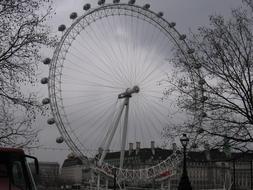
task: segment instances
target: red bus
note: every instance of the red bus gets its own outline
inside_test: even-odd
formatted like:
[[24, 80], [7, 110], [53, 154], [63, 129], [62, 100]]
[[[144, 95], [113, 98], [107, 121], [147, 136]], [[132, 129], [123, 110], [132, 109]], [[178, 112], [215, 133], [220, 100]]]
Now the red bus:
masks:
[[37, 190], [35, 184], [31, 171], [27, 162], [27, 158], [32, 159], [34, 162], [36, 170], [37, 174], [39, 170], [38, 161], [35, 157], [27, 155], [26, 156], [24, 152], [22, 149], [10, 148], [0, 148], [0, 190]]

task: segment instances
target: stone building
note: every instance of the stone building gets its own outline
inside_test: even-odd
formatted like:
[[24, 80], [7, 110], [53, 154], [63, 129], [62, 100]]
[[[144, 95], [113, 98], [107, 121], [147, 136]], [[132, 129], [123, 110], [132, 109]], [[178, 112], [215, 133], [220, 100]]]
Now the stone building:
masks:
[[60, 167], [59, 163], [55, 162], [39, 162], [39, 175], [35, 174], [35, 167], [33, 163], [30, 163], [29, 165], [33, 174], [35, 177], [36, 182], [38, 186], [46, 187], [49, 189], [55, 189], [53, 188], [57, 186], [57, 184], [59, 176], [59, 171]]
[[[252, 167], [253, 153], [231, 153], [229, 154], [217, 149], [210, 150], [207, 146], [204, 151], [191, 151], [187, 153], [188, 175], [194, 190], [215, 189], [227, 189], [234, 188], [237, 190], [250, 190], [253, 186], [252, 182], [253, 178], [253, 169]], [[129, 144], [129, 149], [125, 153], [125, 157], [124, 168], [135, 169], [146, 168], [154, 165], [164, 160], [173, 153], [173, 149], [168, 150], [168, 149], [155, 148], [153, 141], [150, 148], [141, 148], [141, 144], [137, 141], [135, 150], [132, 143]], [[165, 187], [171, 190], [176, 190], [182, 173], [182, 165], [179, 165], [176, 175], [170, 176], [164, 176], [162, 180], [153, 180], [146, 184], [143, 184], [143, 187], [158, 187], [156, 188]], [[105, 158], [105, 162], [119, 167], [119, 162], [120, 152], [109, 152]]]
[[88, 166], [87, 163], [83, 162], [80, 158], [71, 153], [71, 154], [68, 155], [67, 159], [65, 159], [61, 168], [61, 172], [60, 176], [62, 181], [67, 184], [71, 185], [76, 184], [80, 184], [89, 183], [91, 174], [91, 170]]
[[[188, 152], [187, 157], [188, 175], [194, 190], [228, 189], [245, 190], [250, 190], [252, 185], [253, 173], [252, 165], [253, 155], [252, 153], [232, 153], [228, 154], [218, 149], [210, 150], [207, 148], [203, 151], [192, 151]], [[137, 141], [135, 148], [133, 143], [129, 143], [129, 149], [125, 153], [124, 168], [133, 169], [137, 169], [146, 168], [157, 164], [164, 160], [174, 152], [175, 148], [169, 149], [156, 148], [154, 142], [151, 142], [151, 148], [141, 148], [141, 144]], [[77, 157], [70, 156], [64, 162], [61, 175], [64, 179], [69, 180], [71, 179], [73, 183], [79, 183], [87, 186], [91, 184], [96, 185], [97, 174], [92, 172], [90, 168], [86, 165]], [[178, 185], [182, 172], [182, 165], [179, 165], [176, 175], [170, 176], [170, 173], [164, 175], [160, 178], [153, 179], [144, 183], [134, 184], [140, 188], [165, 188], [169, 190], [177, 190]], [[115, 166], [119, 166], [119, 162], [120, 152], [109, 152], [106, 156], [104, 161]], [[105, 187], [107, 183], [112, 189], [113, 180], [112, 178], [108, 178], [102, 174], [100, 177], [100, 185]]]
[[61, 170], [61, 179], [65, 180], [63, 181], [68, 181], [72, 183], [81, 183], [82, 181], [82, 169], [84, 164], [83, 163], [81, 159], [77, 157], [72, 154], [70, 154], [67, 159], [64, 160]]

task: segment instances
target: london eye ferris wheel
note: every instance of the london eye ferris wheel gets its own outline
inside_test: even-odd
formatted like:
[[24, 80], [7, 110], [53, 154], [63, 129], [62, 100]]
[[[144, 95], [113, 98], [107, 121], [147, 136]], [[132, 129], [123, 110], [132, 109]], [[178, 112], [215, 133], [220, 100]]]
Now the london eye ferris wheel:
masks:
[[167, 79], [173, 76], [177, 68], [172, 61], [172, 49], [176, 47], [187, 56], [194, 52], [185, 41], [186, 36], [179, 33], [175, 28], [175, 23], [166, 21], [162, 12], [156, 13], [150, 10], [150, 5], [139, 6], [132, 0], [126, 3], [115, 0], [111, 3], [100, 0], [97, 7], [92, 9], [89, 3], [83, 6], [84, 11], [83, 15], [78, 17], [77, 13], [71, 13], [70, 18], [74, 21], [68, 29], [65, 25], [60, 25], [58, 29], [63, 34], [56, 48], [52, 59], [46, 58], [43, 64], [49, 64], [49, 76], [40, 80], [44, 84], [48, 84], [49, 98], [43, 99], [43, 104], [50, 104], [53, 117], [48, 120], [48, 124], [56, 124], [61, 135], [57, 142], [64, 141], [74, 153], [84, 159], [93, 158], [102, 150], [97, 167], [109, 174], [110, 169], [116, 167], [107, 165], [104, 160], [109, 151], [113, 152], [120, 151], [120, 163], [118, 169], [126, 177], [131, 172], [139, 172], [148, 178], [152, 177], [175, 166], [174, 162], [178, 162], [180, 156], [176, 153], [156, 166], [137, 171], [131, 171], [124, 168], [124, 158], [128, 143], [140, 142], [142, 147], [150, 147], [150, 141], [155, 141], [158, 147], [162, 145], [161, 134], [163, 128], [185, 122], [186, 114], [178, 105], [178, 98], [176, 94], [164, 98], [164, 94], [168, 89]]

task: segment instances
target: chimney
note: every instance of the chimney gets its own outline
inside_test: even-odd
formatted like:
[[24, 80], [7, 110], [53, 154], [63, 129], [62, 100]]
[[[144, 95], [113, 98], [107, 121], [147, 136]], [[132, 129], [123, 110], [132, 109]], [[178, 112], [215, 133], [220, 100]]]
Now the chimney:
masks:
[[98, 154], [101, 156], [103, 152], [103, 148], [101, 147], [99, 147], [98, 150]]
[[175, 152], [176, 152], [177, 148], [177, 147], [176, 143], [172, 143], [172, 151]]
[[225, 137], [223, 140], [224, 142], [223, 147], [223, 151], [225, 154], [225, 155], [227, 158], [231, 158], [231, 151], [229, 141], [229, 139]]
[[208, 143], [206, 143], [205, 142], [204, 147], [205, 151], [204, 149], [205, 155], [207, 160], [210, 161], [211, 157], [210, 156], [210, 147]]
[[129, 155], [131, 155], [133, 151], [133, 143], [129, 143]]
[[136, 155], [139, 153], [140, 149], [140, 142], [136, 142]]
[[154, 156], [155, 154], [155, 141], [151, 141], [151, 151]]

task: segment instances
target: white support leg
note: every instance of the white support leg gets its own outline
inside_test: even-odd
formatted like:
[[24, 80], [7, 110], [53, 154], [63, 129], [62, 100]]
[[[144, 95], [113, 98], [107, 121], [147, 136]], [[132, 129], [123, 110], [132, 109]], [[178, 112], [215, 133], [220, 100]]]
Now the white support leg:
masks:
[[162, 180], [161, 185], [161, 190], [165, 189], [164, 188], [164, 182]]
[[120, 168], [124, 167], [123, 166], [124, 155], [126, 142], [127, 128], [128, 121], [129, 103], [129, 98], [135, 93], [139, 93], [140, 89], [139, 87], [135, 85], [131, 88], [127, 88], [125, 92], [121, 93], [118, 95], [118, 99], [124, 99], [124, 101], [119, 113], [117, 117], [111, 132], [108, 134], [109, 136], [106, 140], [104, 148], [100, 159], [98, 163], [98, 166], [101, 166], [104, 159], [108, 151], [117, 128], [125, 106], [126, 106], [126, 110], [125, 114], [123, 131], [121, 147], [120, 164]]
[[168, 180], [168, 188], [166, 189], [170, 190], [171, 188], [171, 177], [169, 177]]
[[97, 181], [97, 190], [100, 190], [100, 174], [98, 174]]
[[124, 101], [119, 113], [117, 117], [111, 133], [110, 132], [109, 137], [106, 141], [105, 147], [102, 153], [102, 155], [98, 163], [99, 166], [101, 166], [104, 159], [109, 149], [111, 143], [114, 136], [120, 120], [125, 104], [125, 101]]
[[125, 100], [125, 104], [126, 108], [125, 113], [124, 124], [123, 128], [122, 141], [121, 146], [120, 161], [120, 168], [123, 168], [124, 159], [125, 151], [126, 142], [127, 132], [128, 121], [129, 105], [129, 98], [126, 98]]
[[108, 190], [108, 178], [106, 178], [106, 190]]

